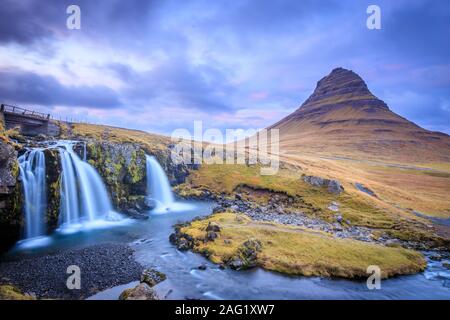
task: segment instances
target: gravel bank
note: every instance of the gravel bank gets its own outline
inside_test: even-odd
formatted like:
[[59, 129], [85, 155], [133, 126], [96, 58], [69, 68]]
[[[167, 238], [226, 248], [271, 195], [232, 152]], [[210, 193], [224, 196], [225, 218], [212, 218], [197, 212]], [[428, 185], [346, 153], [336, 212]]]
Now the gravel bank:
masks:
[[[83, 299], [105, 289], [134, 281], [139, 280], [143, 267], [133, 259], [133, 250], [126, 244], [104, 244], [91, 246], [80, 249], [68, 250], [59, 253], [37, 257], [23, 259], [19, 261], [0, 263], [0, 281], [4, 283], [10, 283], [17, 286], [24, 292], [34, 294], [39, 298]], [[69, 290], [66, 286], [67, 278], [71, 275], [66, 273], [67, 267], [71, 265], [76, 265], [80, 267], [81, 273], [81, 289]]]

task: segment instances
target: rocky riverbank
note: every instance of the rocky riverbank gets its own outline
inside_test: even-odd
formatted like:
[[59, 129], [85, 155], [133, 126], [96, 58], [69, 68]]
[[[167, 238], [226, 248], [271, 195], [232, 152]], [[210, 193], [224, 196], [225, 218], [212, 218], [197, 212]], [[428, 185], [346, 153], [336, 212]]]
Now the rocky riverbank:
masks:
[[272, 222], [285, 225], [304, 227], [313, 230], [322, 231], [339, 239], [351, 239], [369, 243], [382, 244], [380, 245], [395, 247], [397, 246], [417, 250], [427, 250], [446, 251], [449, 249], [444, 246], [440, 247], [431, 243], [425, 242], [399, 239], [381, 230], [355, 225], [349, 221], [344, 219], [340, 212], [340, 202], [334, 201], [329, 203], [328, 209], [333, 212], [330, 219], [321, 219], [320, 216], [312, 216], [307, 214], [301, 210], [294, 210], [292, 204], [295, 200], [287, 195], [273, 193], [267, 203], [263, 203], [246, 199], [242, 195], [238, 193], [233, 197], [225, 195], [215, 194], [207, 191], [203, 191], [196, 195], [189, 195], [187, 199], [207, 200], [216, 202], [213, 213], [225, 211], [244, 214], [256, 221]]
[[[0, 263], [1, 284], [11, 284], [17, 287], [25, 294], [39, 298], [62, 299], [84, 299], [104, 289], [134, 281], [140, 278], [143, 267], [133, 259], [133, 250], [126, 244], [109, 243], [91, 246], [79, 249], [66, 250], [53, 254], [21, 259], [17, 261], [6, 262]], [[81, 273], [81, 289], [67, 289], [66, 282], [68, 277], [67, 268], [72, 265], [79, 266]]]
[[391, 277], [397, 275], [418, 273], [426, 268], [426, 261], [421, 253], [398, 247], [390, 247], [349, 239], [341, 239], [321, 231], [270, 222], [256, 221], [243, 214], [228, 212], [218, 212], [208, 217], [201, 219], [195, 219], [191, 222], [176, 226], [175, 233], [171, 234], [169, 240], [180, 250], [191, 250], [203, 255], [215, 263], [238, 270], [258, 267], [286, 274], [310, 276], [317, 276], [351, 278], [362, 278], [366, 276], [366, 268], [372, 264], [381, 267], [382, 277]]

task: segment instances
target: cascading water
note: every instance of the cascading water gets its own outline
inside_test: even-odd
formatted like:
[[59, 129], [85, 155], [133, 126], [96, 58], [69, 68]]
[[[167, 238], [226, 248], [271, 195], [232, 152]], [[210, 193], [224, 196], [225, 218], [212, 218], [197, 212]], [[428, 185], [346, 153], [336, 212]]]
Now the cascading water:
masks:
[[146, 155], [147, 188], [149, 195], [156, 203], [156, 208], [152, 211], [155, 213], [164, 213], [170, 211], [189, 210], [192, 206], [185, 203], [180, 203], [175, 201], [173, 193], [167, 176], [159, 163], [156, 158], [152, 156]]
[[27, 239], [35, 238], [45, 234], [45, 216], [47, 205], [45, 176], [46, 178], [45, 157], [42, 149], [34, 149], [27, 152], [18, 158], [19, 163], [20, 175], [22, 182], [24, 194], [24, 199], [25, 227], [24, 238]]
[[103, 220], [109, 218], [117, 219], [113, 212], [111, 203], [105, 186], [96, 170], [88, 163], [80, 159], [73, 149], [74, 142], [59, 142], [60, 157], [62, 165], [61, 198], [60, 226], [62, 230], [67, 229], [79, 228], [82, 223], [90, 223]]
[[157, 160], [152, 156], [146, 155], [147, 184], [147, 188], [150, 193], [150, 196], [157, 202], [157, 206], [159, 209], [164, 208], [168, 209], [174, 203], [174, 199], [169, 181], [165, 173]]

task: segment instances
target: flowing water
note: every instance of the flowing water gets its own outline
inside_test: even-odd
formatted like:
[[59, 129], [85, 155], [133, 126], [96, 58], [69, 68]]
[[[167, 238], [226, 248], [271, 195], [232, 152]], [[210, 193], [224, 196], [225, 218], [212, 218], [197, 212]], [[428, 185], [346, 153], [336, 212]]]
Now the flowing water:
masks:
[[146, 164], [147, 184], [147, 188], [149, 195], [156, 203], [156, 207], [153, 211], [154, 214], [159, 213], [159, 214], [178, 211], [186, 210], [190, 209], [188, 204], [179, 202], [176, 202], [167, 176], [159, 163], [156, 158], [152, 156], [146, 155]]
[[[201, 202], [175, 202], [167, 178], [155, 158], [147, 157], [147, 166], [151, 196], [161, 203], [152, 213], [160, 213], [161, 206], [167, 214], [150, 214], [149, 220], [131, 220], [125, 219], [126, 223], [115, 223], [102, 228], [83, 228], [82, 232], [68, 234], [57, 232], [49, 236], [50, 241], [47, 246], [25, 250], [21, 248], [15, 248], [7, 255], [13, 259], [20, 259], [24, 256], [43, 255], [74, 248], [78, 248], [100, 243], [115, 242], [129, 244], [135, 251], [135, 259], [144, 266], [157, 269], [167, 274], [167, 280], [159, 284], [155, 288], [161, 297], [169, 299], [336, 299], [450, 299], [450, 272], [442, 266], [442, 263], [429, 260], [429, 265], [426, 271], [415, 275], [398, 277], [381, 281], [381, 290], [369, 290], [364, 281], [357, 281], [311, 277], [293, 277], [258, 269], [243, 271], [223, 270], [200, 255], [190, 252], [179, 252], [169, 241], [169, 236], [173, 229], [174, 224], [191, 220], [195, 217], [210, 215], [213, 203]], [[63, 194], [62, 225], [73, 225], [82, 220], [101, 220], [111, 208], [106, 192], [99, 176], [91, 166], [82, 160], [73, 152], [72, 144], [67, 142], [63, 144], [64, 150], [60, 151], [63, 164], [63, 179], [62, 190]], [[117, 299], [121, 291], [138, 283], [135, 282], [108, 289], [95, 295], [91, 299]], [[22, 159], [21, 170], [33, 172], [33, 178], [38, 175], [36, 169], [40, 160], [36, 153], [31, 161], [30, 154]], [[170, 210], [177, 203], [182, 210]], [[201, 270], [197, 267], [203, 264], [207, 266], [206, 270]], [[30, 161], [27, 165], [23, 161]]]
[[[68, 141], [59, 143], [60, 158], [62, 165], [61, 196], [60, 229], [64, 231], [76, 230], [83, 227], [101, 222], [113, 215], [113, 209], [105, 186], [96, 170], [87, 162], [83, 160], [74, 152], [73, 148], [74, 142]], [[83, 157], [87, 157], [85, 148]]]
[[[192, 210], [163, 214], [151, 215], [148, 220], [134, 220], [125, 225], [119, 225], [105, 229], [95, 229], [74, 234], [53, 234], [51, 245], [27, 252], [23, 250], [15, 255], [32, 254], [39, 255], [101, 243], [109, 243], [113, 242], [128, 243], [135, 251], [135, 257], [144, 267], [152, 267], [164, 272], [167, 276], [167, 280], [159, 284], [155, 288], [160, 296], [169, 299], [324, 299], [450, 299], [450, 288], [444, 286], [450, 277], [450, 272], [436, 262], [430, 261], [430, 265], [426, 272], [408, 276], [403, 276], [381, 281], [381, 290], [368, 290], [365, 281], [355, 281], [340, 279], [331, 279], [315, 277], [293, 277], [258, 269], [243, 271], [223, 270], [200, 255], [190, 252], [179, 252], [169, 241], [169, 236], [175, 223], [191, 220], [195, 217], [211, 214], [212, 204], [190, 202]], [[135, 282], [106, 290], [93, 296], [92, 299], [117, 299], [121, 291], [138, 283]], [[203, 271], [197, 268], [204, 263], [208, 268]]]
[[24, 197], [24, 205], [25, 223], [24, 238], [28, 239], [36, 238], [45, 235], [45, 216], [47, 200], [46, 199], [46, 185], [45, 181], [46, 173], [44, 153], [42, 149], [34, 149], [27, 152], [18, 158], [19, 164], [20, 175], [22, 182]]

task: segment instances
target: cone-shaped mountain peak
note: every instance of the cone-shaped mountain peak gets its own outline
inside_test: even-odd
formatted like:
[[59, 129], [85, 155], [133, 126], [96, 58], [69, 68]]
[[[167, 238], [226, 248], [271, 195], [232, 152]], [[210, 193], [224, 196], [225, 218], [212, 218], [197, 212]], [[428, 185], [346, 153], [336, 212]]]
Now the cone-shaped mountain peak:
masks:
[[306, 100], [302, 106], [302, 108], [312, 108], [336, 104], [338, 105], [342, 102], [350, 103], [355, 107], [369, 105], [374, 107], [387, 108], [387, 105], [382, 101], [378, 99], [371, 93], [363, 79], [353, 71], [342, 68], [336, 68], [328, 75], [318, 81], [316, 88], [311, 96]]
[[450, 161], [450, 137], [445, 134], [426, 130], [391, 111], [386, 104], [371, 93], [363, 79], [355, 72], [342, 68], [335, 68], [331, 73], [320, 80], [311, 96], [294, 112], [273, 125], [268, 129], [279, 129], [280, 137], [280, 148], [285, 151], [292, 152], [310, 152], [346, 156], [418, 162], [435, 160]]

